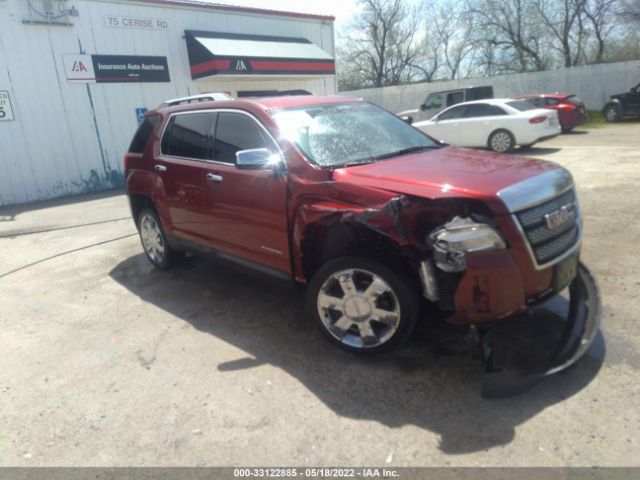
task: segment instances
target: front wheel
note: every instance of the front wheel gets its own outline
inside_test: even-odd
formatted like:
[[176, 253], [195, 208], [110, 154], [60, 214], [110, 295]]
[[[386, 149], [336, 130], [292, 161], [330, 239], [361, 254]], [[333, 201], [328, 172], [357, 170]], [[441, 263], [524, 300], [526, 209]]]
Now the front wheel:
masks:
[[404, 343], [410, 336], [415, 326], [419, 310], [419, 299], [417, 288], [408, 280], [379, 262], [367, 258], [349, 257], [341, 257], [327, 263], [316, 272], [309, 285], [307, 300], [307, 307], [310, 315], [321, 330], [333, 343], [346, 350], [359, 353], [374, 354], [386, 352]]
[[604, 111], [604, 117], [607, 122], [618, 122], [622, 117], [620, 109], [617, 105], [611, 104], [606, 107]]
[[502, 129], [494, 131], [489, 137], [488, 140], [488, 146], [491, 150], [495, 152], [502, 153], [507, 152], [513, 149], [515, 142], [513, 135], [507, 130]]

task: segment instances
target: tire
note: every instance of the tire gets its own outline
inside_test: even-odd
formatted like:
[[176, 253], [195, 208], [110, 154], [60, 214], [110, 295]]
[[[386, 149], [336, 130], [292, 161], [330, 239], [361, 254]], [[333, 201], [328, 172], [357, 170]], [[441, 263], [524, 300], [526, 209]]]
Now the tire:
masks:
[[564, 134], [568, 133], [572, 131], [574, 127], [573, 126], [569, 127], [565, 126], [561, 126], [561, 132]]
[[371, 355], [387, 352], [403, 344], [411, 335], [415, 327], [420, 308], [418, 289], [413, 283], [379, 262], [368, 258], [356, 257], [341, 257], [328, 262], [317, 271], [311, 280], [307, 293], [307, 307], [308, 313], [326, 337], [334, 344], [347, 351]]
[[489, 149], [495, 152], [502, 153], [508, 152], [512, 150], [515, 145], [515, 141], [514, 137], [512, 133], [505, 129], [500, 129], [491, 133], [488, 139], [488, 145]]
[[606, 106], [603, 112], [606, 121], [611, 123], [621, 121], [622, 116], [621, 108], [615, 104], [611, 104]]
[[140, 213], [137, 220], [138, 229], [141, 241], [145, 254], [150, 262], [156, 267], [162, 270], [168, 269], [174, 265], [181, 252], [176, 251], [172, 249], [168, 241], [160, 220], [156, 212], [148, 208], [144, 208]]

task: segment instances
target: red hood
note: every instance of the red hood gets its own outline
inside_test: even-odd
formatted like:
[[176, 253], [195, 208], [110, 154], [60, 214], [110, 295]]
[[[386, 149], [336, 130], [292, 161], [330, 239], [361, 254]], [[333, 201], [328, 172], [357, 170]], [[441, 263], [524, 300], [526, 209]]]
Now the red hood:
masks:
[[371, 164], [338, 169], [334, 171], [334, 181], [346, 182], [423, 198], [466, 197], [484, 201], [496, 213], [509, 213], [497, 194], [500, 190], [548, 171], [563, 168], [554, 163], [513, 155], [501, 154], [451, 147], [447, 147], [435, 150], [429, 150]]

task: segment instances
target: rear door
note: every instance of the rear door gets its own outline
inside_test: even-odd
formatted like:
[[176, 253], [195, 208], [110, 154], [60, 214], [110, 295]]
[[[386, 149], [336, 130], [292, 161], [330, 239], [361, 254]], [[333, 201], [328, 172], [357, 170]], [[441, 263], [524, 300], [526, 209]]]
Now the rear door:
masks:
[[207, 203], [211, 222], [209, 234], [218, 249], [282, 271], [290, 271], [287, 212], [287, 187], [286, 174], [278, 173], [272, 169], [246, 170], [236, 168], [236, 152], [249, 149], [266, 148], [276, 155], [280, 154], [278, 146], [268, 132], [255, 117], [245, 111], [218, 111], [213, 152], [213, 163], [209, 164], [205, 175]]
[[176, 113], [170, 117], [161, 141], [160, 152], [153, 167], [164, 189], [169, 217], [171, 221], [170, 232], [175, 235], [201, 244], [210, 245], [207, 200], [204, 181], [207, 163], [211, 159], [213, 142], [212, 134], [215, 124], [215, 112], [198, 112]]

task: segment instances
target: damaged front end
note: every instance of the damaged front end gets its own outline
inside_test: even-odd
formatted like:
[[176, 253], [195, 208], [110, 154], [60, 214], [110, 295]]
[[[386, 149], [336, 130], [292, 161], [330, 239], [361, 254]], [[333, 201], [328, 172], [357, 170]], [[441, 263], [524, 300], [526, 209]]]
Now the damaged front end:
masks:
[[[455, 218], [430, 232], [426, 241], [431, 245], [433, 261], [427, 258], [421, 262], [420, 273], [424, 296], [442, 307], [449, 307], [448, 323], [474, 325], [480, 334], [484, 372], [482, 394], [488, 398], [506, 397], [522, 392], [543, 378], [570, 367], [584, 355], [598, 332], [601, 310], [600, 298], [596, 282], [587, 268], [579, 262], [578, 251], [547, 271], [552, 286], [537, 299], [527, 295], [522, 271], [495, 224], [483, 218]], [[453, 287], [441, 288], [453, 279]], [[559, 284], [556, 277], [562, 278], [564, 283]]]

